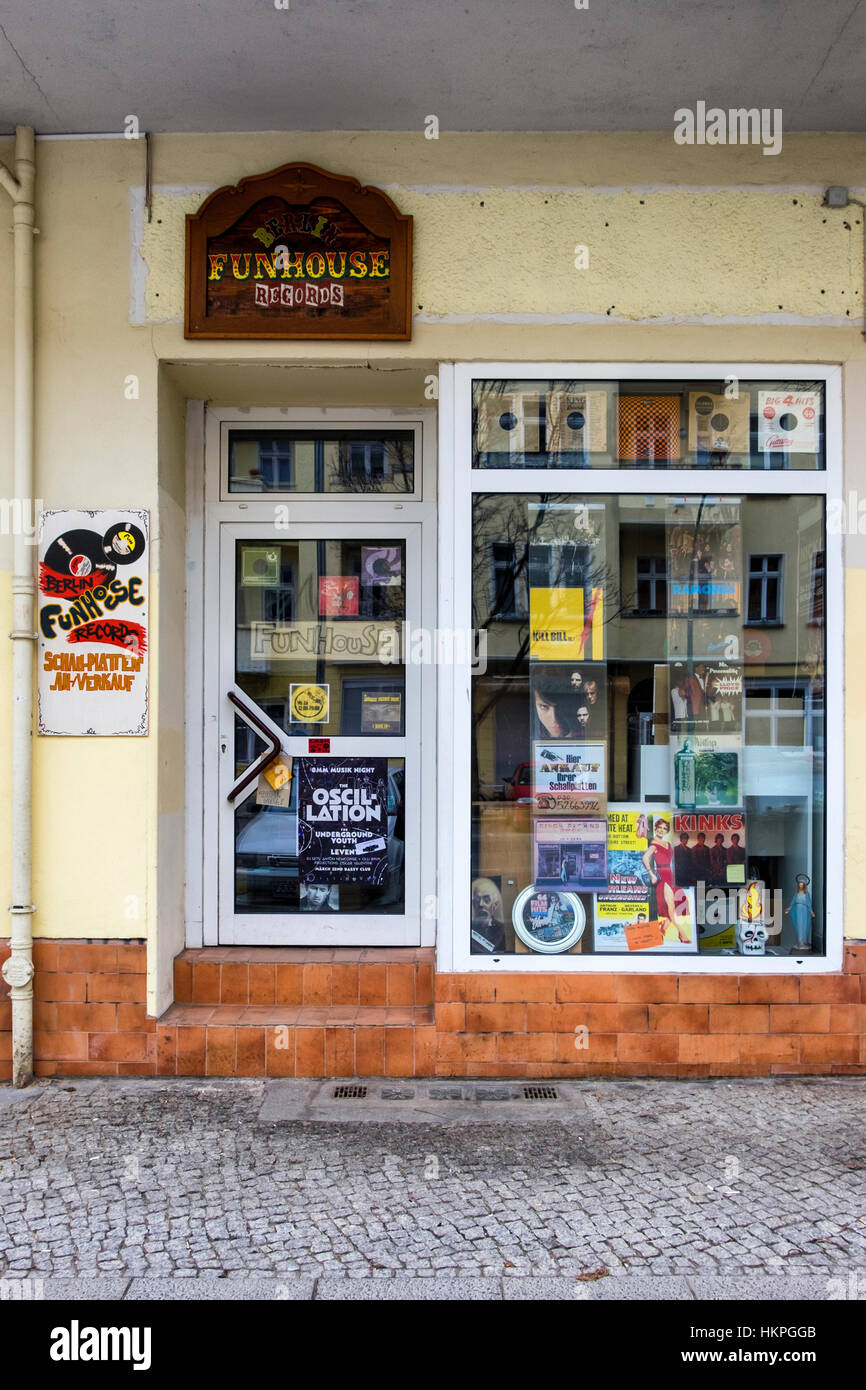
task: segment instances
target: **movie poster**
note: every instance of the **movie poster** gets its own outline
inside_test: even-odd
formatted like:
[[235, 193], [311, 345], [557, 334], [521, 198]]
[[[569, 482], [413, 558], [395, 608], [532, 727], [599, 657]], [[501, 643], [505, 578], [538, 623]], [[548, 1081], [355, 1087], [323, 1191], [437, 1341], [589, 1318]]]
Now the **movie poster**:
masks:
[[607, 880], [607, 856], [606, 821], [603, 817], [602, 818], [537, 819], [533, 825], [535, 860], [534, 885], [538, 888], [560, 888], [579, 892], [603, 888]]
[[386, 758], [328, 758], [302, 757], [295, 760], [298, 782], [298, 843], [299, 877], [302, 882], [321, 884], [360, 883], [385, 887], [388, 882], [388, 764]]
[[654, 915], [652, 899], [613, 900], [602, 894], [595, 895], [594, 924], [596, 953], [696, 954], [698, 949], [695, 916], [694, 889], [681, 891], [676, 915], [665, 916], [660, 909]]
[[652, 813], [638, 806], [632, 807], [618, 805], [607, 809], [608, 878], [606, 897], [612, 900], [634, 900], [650, 892], [650, 872], [642, 860], [652, 836]]
[[606, 665], [587, 662], [545, 662], [532, 662], [530, 666], [530, 693], [532, 717], [532, 737], [538, 739], [555, 738], [594, 742], [606, 740], [608, 730]]
[[705, 731], [722, 734], [739, 732], [742, 725], [742, 709], [743, 687], [742, 666], [734, 662], [694, 660], [689, 662], [672, 663], [670, 670], [670, 727], [672, 732]]
[[604, 611], [603, 590], [600, 586], [587, 591], [577, 587], [569, 588], [530, 587], [530, 659], [537, 661], [601, 661], [604, 657]]
[[606, 809], [605, 744], [585, 744], [551, 740], [533, 743], [534, 771], [533, 793], [535, 809], [539, 814], [578, 815], [588, 814], [603, 815]]
[[38, 730], [40, 734], [82, 736], [142, 736], [148, 733], [148, 511], [135, 510], [49, 510], [41, 513], [38, 536]]
[[625, 929], [627, 925], [645, 923], [651, 920], [649, 896], [645, 898], [633, 897], [620, 899], [596, 894], [594, 898], [594, 950], [596, 954], [628, 952], [629, 947]]

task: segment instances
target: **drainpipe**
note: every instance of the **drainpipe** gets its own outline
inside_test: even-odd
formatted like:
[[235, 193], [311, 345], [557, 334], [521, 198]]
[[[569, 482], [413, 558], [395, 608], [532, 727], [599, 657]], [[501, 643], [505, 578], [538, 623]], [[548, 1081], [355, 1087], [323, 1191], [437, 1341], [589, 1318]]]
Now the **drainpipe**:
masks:
[[35, 511], [33, 441], [34, 365], [34, 241], [35, 139], [33, 127], [16, 127], [15, 175], [0, 162], [0, 182], [13, 201], [14, 263], [14, 471], [13, 496], [21, 501], [22, 517], [13, 537], [12, 724], [12, 852], [11, 953], [1, 972], [10, 988], [12, 1009], [13, 1085], [24, 1088], [33, 1080], [33, 975], [31, 914], [36, 910], [31, 902], [33, 662], [35, 590], [32, 536], [28, 536], [24, 516]]

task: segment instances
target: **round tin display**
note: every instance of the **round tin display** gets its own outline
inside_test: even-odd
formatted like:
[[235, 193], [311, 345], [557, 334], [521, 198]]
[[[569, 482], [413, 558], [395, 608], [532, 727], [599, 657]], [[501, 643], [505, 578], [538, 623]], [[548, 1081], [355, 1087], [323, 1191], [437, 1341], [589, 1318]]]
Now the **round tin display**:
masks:
[[512, 919], [515, 932], [522, 942], [535, 952], [547, 954], [557, 954], [568, 950], [580, 940], [585, 929], [586, 915], [581, 901], [575, 894], [558, 890], [538, 889], [530, 885], [518, 895], [512, 908]]

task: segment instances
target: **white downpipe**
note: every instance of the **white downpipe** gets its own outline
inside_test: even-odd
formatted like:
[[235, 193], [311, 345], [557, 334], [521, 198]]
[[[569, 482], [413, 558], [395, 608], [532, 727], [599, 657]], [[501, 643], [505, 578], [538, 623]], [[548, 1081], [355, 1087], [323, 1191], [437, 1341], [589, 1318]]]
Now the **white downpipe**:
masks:
[[[33, 1079], [33, 999], [31, 842], [32, 829], [33, 673], [35, 586], [32, 538], [23, 524], [16, 527], [13, 540], [12, 719], [12, 853], [11, 953], [2, 970], [11, 991], [12, 1011], [13, 1085], [26, 1087]], [[35, 136], [32, 127], [16, 127], [15, 175], [0, 163], [0, 182], [13, 200], [14, 263], [14, 496], [21, 499], [22, 508], [35, 511], [33, 437], [34, 395], [34, 247]]]

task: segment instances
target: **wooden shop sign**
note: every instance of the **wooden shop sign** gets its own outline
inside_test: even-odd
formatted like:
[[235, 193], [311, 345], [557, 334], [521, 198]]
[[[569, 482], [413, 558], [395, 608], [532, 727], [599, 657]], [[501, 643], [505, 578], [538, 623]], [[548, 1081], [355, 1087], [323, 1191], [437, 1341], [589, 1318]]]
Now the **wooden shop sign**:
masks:
[[400, 213], [385, 192], [307, 164], [292, 164], [215, 191], [186, 222], [186, 337], [238, 339], [408, 339], [411, 335], [412, 218]]

